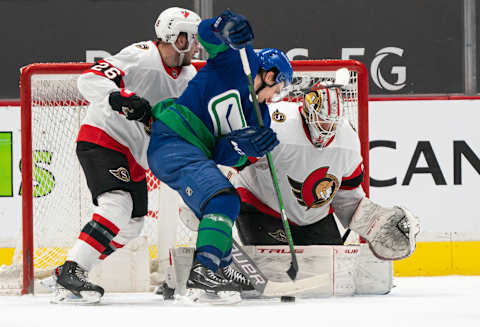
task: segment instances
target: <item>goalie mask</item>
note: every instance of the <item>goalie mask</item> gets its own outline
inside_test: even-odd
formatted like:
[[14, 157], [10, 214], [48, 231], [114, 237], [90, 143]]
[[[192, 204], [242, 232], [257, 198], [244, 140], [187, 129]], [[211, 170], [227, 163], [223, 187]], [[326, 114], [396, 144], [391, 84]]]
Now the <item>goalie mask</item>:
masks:
[[[190, 51], [196, 37], [198, 29], [198, 26], [201, 20], [199, 16], [195, 12], [185, 9], [176, 7], [172, 7], [163, 11], [156, 20], [155, 27], [155, 31], [158, 38], [162, 41], [171, 44], [178, 53], [184, 54]], [[187, 49], [179, 50], [175, 43], [181, 32], [186, 33], [188, 44], [186, 48]]]
[[323, 148], [329, 144], [333, 138], [336, 132], [336, 128], [338, 123], [343, 116], [344, 112], [344, 101], [340, 89], [335, 87], [329, 88], [322, 86], [320, 86], [308, 92], [304, 96], [304, 104], [301, 112], [308, 126], [312, 141], [313, 144], [317, 147]]

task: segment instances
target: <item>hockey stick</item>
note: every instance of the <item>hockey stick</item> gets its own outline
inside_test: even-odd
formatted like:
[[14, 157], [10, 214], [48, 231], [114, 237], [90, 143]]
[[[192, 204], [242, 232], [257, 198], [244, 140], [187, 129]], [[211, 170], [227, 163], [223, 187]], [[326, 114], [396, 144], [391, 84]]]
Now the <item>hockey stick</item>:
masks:
[[[299, 280], [293, 281], [274, 282], [268, 279], [263, 272], [259, 269], [255, 263], [246, 253], [238, 243], [232, 237], [232, 260], [234, 264], [249, 280], [252, 285], [259, 294], [270, 297], [293, 295], [300, 292], [304, 292], [324, 286], [328, 286], [331, 281], [329, 274], [323, 274]], [[180, 207], [179, 213], [179, 217], [184, 226], [189, 230], [194, 232], [198, 232], [199, 220], [191, 210], [186, 205]]]
[[330, 282], [330, 276], [327, 274], [322, 274], [307, 278], [294, 281], [276, 282], [269, 280], [260, 270], [254, 262], [233, 238], [232, 251], [232, 260], [235, 265], [249, 280], [257, 292], [265, 296], [272, 297], [286, 296], [315, 289], [319, 287], [328, 285]]
[[350, 228], [349, 230], [348, 228], [342, 237], [342, 244], [346, 244], [345, 243], [351, 232]]
[[[293, 280], [295, 280], [298, 272], [298, 264], [295, 252], [294, 245], [287, 217], [285, 211], [285, 209], [276, 174], [272, 158], [270, 153], [266, 153], [267, 159], [278, 201], [282, 220], [284, 229], [290, 250], [291, 256], [291, 265], [287, 272], [288, 276]], [[248, 81], [248, 85], [250, 93], [254, 106], [258, 123], [260, 127], [264, 127], [263, 121], [259, 106], [258, 100], [255, 92], [248, 59], [245, 48], [241, 48], [240, 51], [240, 55], [244, 71]]]

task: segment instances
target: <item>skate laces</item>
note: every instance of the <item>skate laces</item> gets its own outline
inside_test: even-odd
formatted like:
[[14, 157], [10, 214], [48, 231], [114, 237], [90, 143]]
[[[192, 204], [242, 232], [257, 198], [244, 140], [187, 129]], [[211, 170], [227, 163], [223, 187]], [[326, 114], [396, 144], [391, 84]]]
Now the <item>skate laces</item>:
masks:
[[246, 279], [246, 278], [243, 274], [239, 272], [234, 269], [229, 265], [230, 266], [223, 267], [222, 270], [225, 276], [226, 277], [231, 280], [235, 281], [235, 282], [244, 284], [249, 285], [250, 283], [250, 281]]
[[77, 277], [80, 281], [87, 283], [88, 281], [88, 272], [77, 265], [73, 265], [75, 266], [71, 267], [71, 273]]
[[211, 270], [207, 268], [205, 269], [206, 273], [207, 277], [208, 277], [213, 280], [220, 283], [226, 283], [229, 281], [222, 278], [216, 274]]
[[86, 283], [87, 281], [88, 283], [88, 274], [82, 269], [77, 266], [77, 268], [75, 272], [76, 276], [82, 281]]

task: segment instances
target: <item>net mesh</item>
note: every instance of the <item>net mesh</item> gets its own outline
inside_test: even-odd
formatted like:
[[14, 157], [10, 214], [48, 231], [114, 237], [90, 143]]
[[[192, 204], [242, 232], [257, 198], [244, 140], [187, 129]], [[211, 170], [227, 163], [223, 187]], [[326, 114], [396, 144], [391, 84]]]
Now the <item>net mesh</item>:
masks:
[[[93, 206], [86, 181], [75, 153], [75, 141], [88, 104], [76, 87], [78, 75], [43, 75], [32, 75], [31, 89], [32, 95], [31, 109], [32, 121], [32, 187], [33, 191], [34, 271], [35, 278], [48, 277], [54, 268], [64, 262], [70, 249], [77, 238], [80, 231], [91, 218], [93, 210]], [[155, 246], [157, 237], [156, 222], [159, 216], [159, 199], [160, 183], [149, 170], [147, 176], [149, 208], [143, 233], [148, 237], [152, 257], [156, 257], [157, 251]], [[20, 230], [11, 265], [0, 267], [0, 277], [4, 279], [0, 285], [0, 289], [21, 289], [23, 256], [22, 251], [22, 239]]]
[[[78, 75], [56, 74], [40, 74], [32, 76], [31, 90], [32, 94], [31, 112], [32, 116], [32, 173], [33, 177], [34, 271], [35, 278], [42, 278], [50, 275], [53, 269], [64, 262], [68, 252], [83, 227], [91, 218], [93, 207], [84, 176], [75, 153], [75, 141], [88, 104], [78, 91], [76, 84]], [[178, 218], [179, 196], [165, 185], [160, 183], [149, 171], [147, 177], [149, 208], [143, 233], [147, 237], [150, 247], [150, 256], [161, 261], [166, 261], [168, 257], [168, 248], [175, 246], [195, 246], [196, 234], [184, 227]], [[18, 291], [22, 286], [22, 239], [20, 230], [11, 265], [0, 267], [0, 293]], [[289, 87], [285, 101], [300, 101], [305, 90], [322, 81], [333, 81], [335, 72], [325, 71], [294, 71], [294, 82]], [[342, 90], [347, 107], [347, 118], [356, 129], [358, 125], [358, 97], [357, 72], [350, 71], [350, 84]]]

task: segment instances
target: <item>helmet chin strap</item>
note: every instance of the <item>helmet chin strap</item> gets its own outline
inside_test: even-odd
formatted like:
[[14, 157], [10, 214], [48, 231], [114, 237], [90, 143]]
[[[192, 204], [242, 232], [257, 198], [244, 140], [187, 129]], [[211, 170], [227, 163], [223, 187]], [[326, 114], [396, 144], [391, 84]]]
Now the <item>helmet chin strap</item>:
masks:
[[261, 83], [262, 83], [258, 90], [255, 93], [257, 94], [268, 85], [265, 81], [261, 73], [260, 72]]
[[178, 54], [179, 52], [179, 58], [178, 65], [179, 67], [183, 65], [183, 61], [186, 53], [187, 53], [190, 51], [194, 41], [194, 37], [189, 34], [187, 36], [188, 46], [186, 49], [182, 50], [178, 49], [178, 48], [175, 43], [172, 43], [173, 48], [175, 49]]
[[179, 59], [177, 67], [178, 65], [179, 67], [182, 66], [184, 57], [185, 57], [185, 53], [180, 52], [179, 55]]

